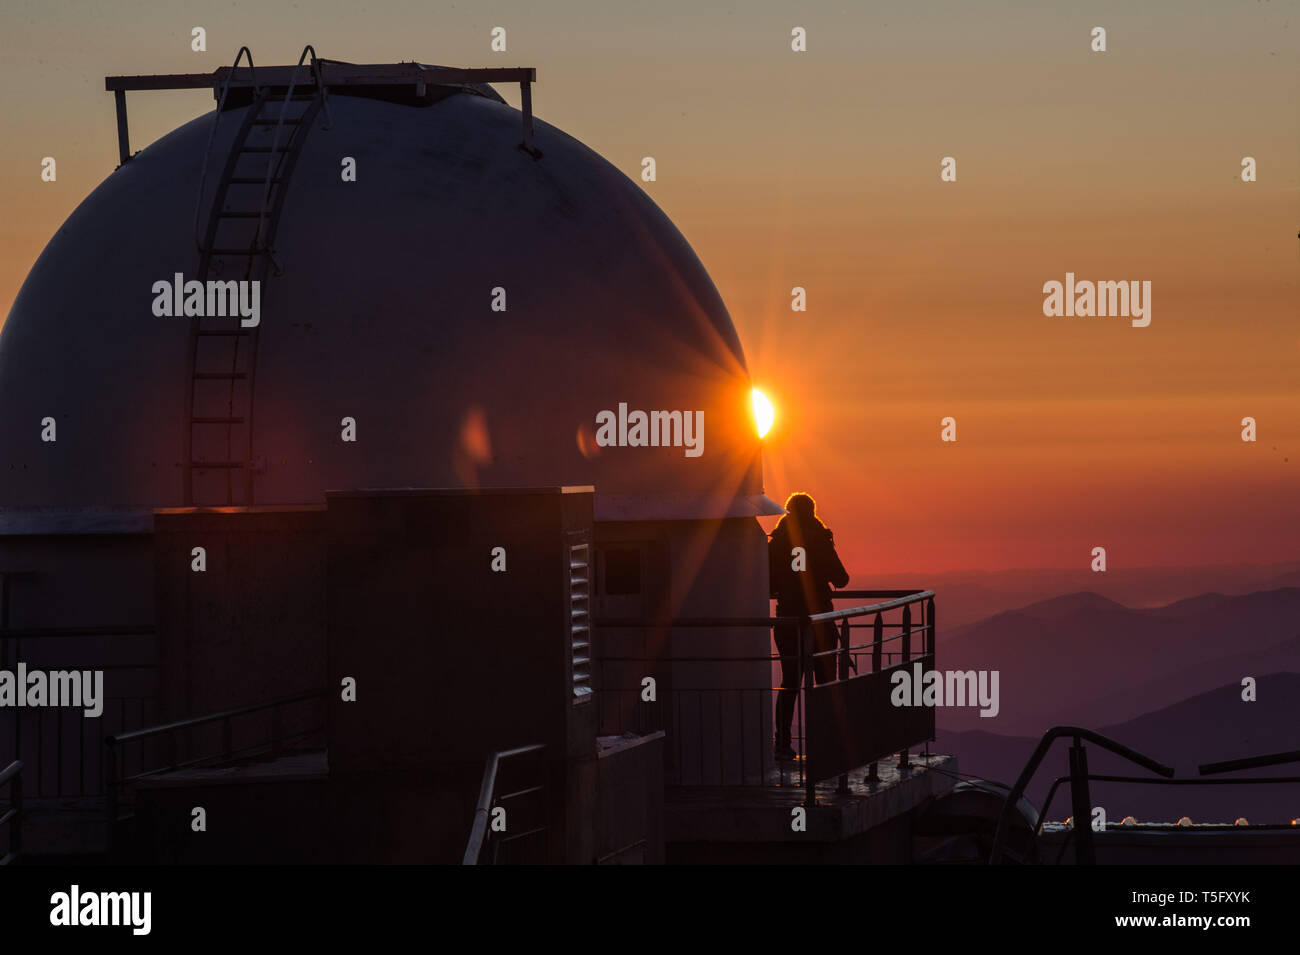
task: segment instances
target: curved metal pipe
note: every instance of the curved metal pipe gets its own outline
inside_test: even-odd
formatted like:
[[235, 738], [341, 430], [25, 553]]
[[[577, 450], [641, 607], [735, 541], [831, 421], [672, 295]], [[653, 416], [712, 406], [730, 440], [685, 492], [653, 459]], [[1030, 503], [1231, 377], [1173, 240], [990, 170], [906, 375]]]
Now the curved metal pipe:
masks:
[[[292, 73], [273, 134], [270, 149], [263, 195], [259, 205], [259, 214], [257, 231], [258, 241], [262, 240], [273, 175], [281, 161], [278, 150], [280, 135], [283, 126], [285, 113], [289, 107], [297, 80], [298, 72], [310, 52], [311, 58], [310, 69], [316, 79], [318, 94], [324, 96], [324, 88], [320, 81], [320, 75], [315, 50], [310, 44], [305, 46]], [[263, 241], [262, 248], [271, 251]]]
[[1197, 770], [1201, 776], [1232, 772], [1238, 770], [1259, 768], [1296, 762], [1300, 762], [1300, 751], [1285, 752], [1199, 765]]
[[202, 242], [200, 236], [200, 223], [207, 169], [215, 136], [234, 75], [242, 58], [247, 54], [252, 90], [257, 93], [256, 75], [251, 53], [247, 46], [241, 46], [224, 85], [210, 133], [201, 173], [196, 202], [194, 233], [197, 251], [202, 252]]
[[1015, 807], [1054, 741], [1062, 737], [1071, 737], [1077, 742], [1084, 739], [1133, 763], [1165, 777], [1173, 777], [1174, 769], [1098, 733], [1081, 727], [1069, 726], [1057, 726], [1048, 730], [1043, 736], [1008, 795], [1000, 816], [989, 858], [989, 865], [996, 864], [1001, 859], [1003, 841]]

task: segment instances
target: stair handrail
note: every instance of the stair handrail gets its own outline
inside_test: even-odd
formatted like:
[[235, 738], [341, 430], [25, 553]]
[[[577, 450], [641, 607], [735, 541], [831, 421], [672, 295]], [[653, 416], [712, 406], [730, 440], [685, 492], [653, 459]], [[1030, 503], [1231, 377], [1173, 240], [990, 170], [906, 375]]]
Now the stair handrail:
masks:
[[496, 779], [501, 762], [508, 758], [545, 750], [545, 744], [532, 744], [512, 749], [495, 752], [487, 759], [481, 783], [480, 793], [468, 842], [463, 858], [462, 865], [477, 865], [487, 838], [489, 817], [495, 800]]
[[223, 86], [215, 116], [210, 132], [201, 172], [196, 202], [194, 233], [196, 247], [199, 252], [203, 252], [200, 227], [204, 190], [206, 182], [206, 174], [217, 129], [234, 76], [242, 58], [247, 54], [248, 66], [252, 91], [257, 92], [256, 74], [250, 48], [242, 45]]
[[[168, 771], [201, 764], [216, 759], [231, 759], [234, 755], [232, 731], [230, 721], [234, 718], [267, 710], [272, 713], [271, 738], [266, 745], [273, 755], [279, 755], [284, 741], [281, 708], [308, 700], [327, 699], [329, 688], [319, 688], [269, 700], [155, 725], [104, 737], [104, 763], [105, 826], [110, 856], [114, 854], [118, 816], [119, 791], [127, 782]], [[190, 729], [215, 722], [222, 722], [222, 753], [205, 756], [143, 772], [127, 777], [119, 774], [119, 748], [125, 744]], [[297, 735], [310, 735], [321, 731], [324, 727], [315, 727]]]
[[273, 255], [273, 251], [268, 248], [262, 240], [270, 194], [272, 174], [282, 162], [277, 151], [279, 139], [285, 116], [297, 82], [298, 73], [309, 53], [311, 58], [309, 68], [314, 77], [321, 104], [325, 110], [327, 126], [332, 124], [325, 96], [325, 88], [323, 84], [317, 55], [312, 45], [308, 44], [304, 48], [293, 70], [273, 133], [268, 158], [266, 177], [263, 194], [259, 203], [259, 215], [256, 235], [257, 240], [268, 253]]

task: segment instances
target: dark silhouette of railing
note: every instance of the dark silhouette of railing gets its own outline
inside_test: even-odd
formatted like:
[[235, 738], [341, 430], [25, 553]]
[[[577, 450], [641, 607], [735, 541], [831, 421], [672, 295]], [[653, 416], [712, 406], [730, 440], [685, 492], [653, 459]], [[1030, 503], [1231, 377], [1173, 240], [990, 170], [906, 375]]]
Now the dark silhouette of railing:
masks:
[[[0, 628], [0, 667], [10, 668], [22, 661], [30, 670], [103, 672], [106, 685], [134, 684], [139, 692], [105, 696], [99, 701], [103, 708], [100, 717], [86, 718], [81, 710], [64, 707], [17, 707], [0, 710], [0, 725], [11, 739], [12, 756], [25, 762], [26, 796], [33, 799], [97, 797], [102, 795], [103, 771], [96, 761], [99, 740], [106, 727], [119, 734], [142, 727], [155, 717], [157, 668], [152, 641], [156, 629], [151, 625], [123, 625], [115, 626]], [[73, 643], [80, 659], [100, 654], [116, 662], [88, 666], [55, 659]], [[121, 662], [130, 655], [116, 645], [128, 641], [148, 642], [136, 652], [140, 662]], [[114, 645], [90, 650], [87, 646], [103, 639]]]
[[1085, 740], [1150, 771], [1166, 778], [1174, 777], [1174, 769], [1094, 731], [1074, 726], [1058, 726], [1050, 729], [1044, 734], [1006, 798], [990, 851], [989, 864], [996, 864], [1001, 860], [1004, 841], [1017, 805], [1051, 746], [1058, 738], [1073, 738], [1069, 756], [1072, 814], [1075, 821], [1076, 843], [1076, 863], [1082, 865], [1095, 865], [1095, 849], [1091, 827], [1091, 805], [1086, 750], [1082, 744]]
[[[601, 734], [666, 730], [673, 759], [670, 785], [710, 785], [705, 765], [706, 750], [717, 749], [717, 782], [726, 785], [767, 785], [769, 771], [779, 767], [771, 752], [771, 739], [756, 730], [766, 724], [778, 686], [773, 685], [781, 654], [675, 655], [667, 653], [636, 655], [610, 654], [602, 633], [619, 630], [641, 630], [655, 635], [655, 642], [665, 643], [669, 632], [700, 629], [720, 631], [782, 627], [796, 628], [800, 633], [799, 676], [800, 693], [792, 744], [808, 746], [808, 696], [836, 684], [814, 687], [815, 660], [832, 655], [837, 661], [837, 682], [850, 685], [830, 692], [866, 692], [860, 680], [876, 678], [869, 693], [881, 696], [881, 675], [892, 665], [920, 662], [926, 669], [933, 669], [935, 638], [934, 592], [923, 590], [835, 591], [835, 600], [866, 600], [870, 603], [809, 616], [635, 618], [595, 618], [597, 683]], [[608, 671], [616, 666], [627, 670], [627, 664], [641, 664], [644, 671], [691, 664], [766, 665], [764, 682], [741, 686], [671, 687], [666, 709], [658, 699], [652, 705], [641, 702], [642, 685], [611, 685]], [[809, 804], [815, 802], [816, 783], [839, 776], [840, 791], [847, 791], [847, 771], [868, 765], [868, 780], [878, 779], [876, 755], [857, 763], [841, 752], [832, 773], [809, 769], [806, 760], [786, 765], [804, 787]], [[902, 767], [908, 765], [908, 748], [933, 739], [933, 709], [928, 707], [929, 728], [904, 732], [896, 750]], [[839, 644], [831, 650], [814, 651], [813, 630], [818, 624], [835, 626]], [[706, 739], [706, 709], [716, 714], [717, 739]], [[683, 771], [693, 751], [699, 773], [691, 783]], [[728, 774], [724, 768], [727, 756], [738, 757], [739, 772]], [[854, 631], [870, 631], [870, 641], [853, 643]], [[875, 727], [856, 727], [868, 744]], [[839, 727], [817, 726], [812, 734], [839, 732]], [[895, 611], [902, 617], [897, 622], [884, 619]], [[919, 653], [913, 654], [913, 638], [920, 640]], [[694, 738], [683, 728], [694, 721]]]
[[[119, 824], [126, 819], [119, 811], [119, 804], [128, 784], [150, 777], [184, 768], [223, 764], [262, 756], [279, 757], [290, 743], [305, 743], [315, 737], [323, 747], [324, 722], [288, 734], [284, 732], [283, 708], [300, 702], [325, 700], [327, 691], [323, 688], [251, 705], [234, 708], [145, 728], [105, 738], [105, 805], [106, 835], [110, 856], [117, 852]], [[166, 759], [161, 766], [127, 775], [119, 773], [123, 749], [128, 745], [167, 738], [208, 725], [219, 725], [221, 742], [217, 751], [182, 759]], [[251, 743], [236, 748], [232, 720], [257, 713], [270, 713], [269, 731]], [[192, 751], [194, 746], [186, 746], [186, 752]]]
[[[535, 784], [498, 795], [496, 791], [504, 763], [529, 755], [541, 756], [546, 750], [545, 744], [532, 744], [494, 753], [486, 761], [477, 805], [463, 861], [463, 865], [501, 864], [503, 849], [507, 854], [506, 862], [526, 861], [521, 854], [511, 852], [511, 848], [524, 840], [543, 841], [543, 852], [531, 861], [547, 862], [545, 855], [545, 841], [549, 828], [547, 821], [547, 792], [545, 780], [545, 762], [539, 762]], [[509, 831], [509, 804], [527, 800], [540, 807], [535, 819], [529, 819], [523, 831]], [[499, 808], [506, 810], [507, 829], [498, 832], [493, 826], [494, 811]]]
[[[1232, 786], [1255, 785], [1300, 784], [1300, 776], [1243, 777], [1227, 779], [1209, 778], [1153, 778], [1089, 773], [1086, 781], [1147, 785], [1174, 786]], [[1198, 766], [1198, 771], [1202, 777], [1238, 771], [1300, 762], [1300, 751], [1292, 751]], [[1072, 780], [1070, 776], [1055, 778], [1046, 795], [1035, 833], [1041, 837], [1053, 798], [1061, 785]], [[1295, 823], [1263, 825], [1235, 822], [1223, 824], [1223, 828], [1264, 830], [1273, 829], [1293, 830]], [[1071, 831], [1063, 841], [1057, 856], [1058, 863], [1068, 847], [1071, 839], [1082, 823], [1078, 818], [1072, 817]], [[1203, 824], [1201, 828], [1215, 828]]]
[[[1289, 751], [1278, 753], [1199, 765], [1197, 770], [1201, 776], [1210, 776], [1247, 769], [1265, 768], [1270, 766], [1300, 763], [1300, 751]], [[1282, 777], [1260, 777], [1223, 781], [1229, 783], [1237, 783], [1272, 780]]]
[[[1074, 736], [1070, 764], [1071, 774], [1055, 778], [1047, 791], [1035, 830], [1037, 837], [1043, 834], [1048, 812], [1059, 788], [1066, 783], [1071, 783], [1071, 830], [1061, 845], [1056, 861], [1060, 861], [1072, 838], [1076, 846], [1076, 864], [1085, 865], [1095, 864], [1089, 783], [1096, 782], [1168, 786], [1222, 786], [1300, 784], [1300, 776], [1243, 777], [1230, 779], [1174, 778], [1174, 770], [1094, 732], [1075, 727], [1056, 727], [1046, 733], [1007, 798], [990, 853], [990, 865], [1000, 860], [1005, 825], [1013, 814], [1016, 801], [1023, 795], [1033, 774], [1053, 741], [1064, 736]], [[1082, 742], [1085, 738], [1116, 754], [1161, 774], [1157, 777], [1089, 773]], [[1300, 751], [1284, 752], [1200, 765], [1197, 772], [1202, 777], [1300, 762]], [[1295, 822], [1287, 825], [1224, 825], [1234, 829], [1292, 829]]]

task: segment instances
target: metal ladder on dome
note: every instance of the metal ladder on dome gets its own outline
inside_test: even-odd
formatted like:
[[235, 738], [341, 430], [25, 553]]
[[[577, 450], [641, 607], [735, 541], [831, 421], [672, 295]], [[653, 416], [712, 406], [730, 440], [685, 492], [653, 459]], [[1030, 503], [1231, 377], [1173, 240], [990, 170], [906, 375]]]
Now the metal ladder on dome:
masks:
[[[205, 302], [216, 299], [206, 293], [208, 281], [259, 282], [259, 301], [264, 300], [267, 280], [283, 271], [276, 257], [275, 241], [290, 180], [318, 112], [324, 108], [327, 129], [331, 122], [316, 51], [309, 45], [303, 51], [282, 98], [268, 87], [259, 87], [249, 48], [240, 48], [221, 95], [200, 179], [195, 218], [195, 236], [200, 258], [197, 278], [204, 288]], [[260, 467], [253, 457], [253, 405], [259, 325], [245, 327], [229, 293], [223, 295], [228, 315], [192, 317], [189, 336], [183, 488], [185, 505], [253, 505], [253, 475]], [[207, 169], [218, 124], [238, 68], [247, 53], [251, 100], [225, 162], [200, 239], [200, 220]], [[314, 90], [294, 95], [299, 71], [309, 54]]]

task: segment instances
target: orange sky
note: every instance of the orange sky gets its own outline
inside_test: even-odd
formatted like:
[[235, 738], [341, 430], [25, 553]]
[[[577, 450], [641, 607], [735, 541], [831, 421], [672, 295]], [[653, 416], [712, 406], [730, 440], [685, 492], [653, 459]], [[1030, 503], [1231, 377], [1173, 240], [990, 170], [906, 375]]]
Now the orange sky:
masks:
[[[355, 61], [537, 66], [536, 111], [638, 179], [641, 157], [656, 157], [659, 181], [642, 184], [696, 248], [730, 308], [754, 377], [779, 408], [765, 466], [770, 496], [804, 488], [816, 496], [855, 572], [1086, 565], [1092, 546], [1106, 545], [1112, 566], [1283, 561], [1300, 555], [1300, 3], [1093, 3], [1083, 12], [1008, 3], [741, 4], [702, 13], [694, 3], [487, 3], [437, 10], [423, 3], [177, 3], [159, 15], [147, 3], [11, 2], [0, 12], [0, 314], [6, 313], [26, 272], [60, 221], [117, 163], [111, 97], [101, 86], [105, 74], [212, 70], [249, 42], [259, 63], [292, 61], [307, 41], [324, 56]], [[1044, 318], [1041, 286], [1071, 270], [1080, 278], [1152, 281], [1152, 325], [1138, 330], [1122, 319]], [[135, 149], [212, 104], [206, 93], [135, 94], [130, 105]], [[189, 52], [191, 26], [208, 29], [209, 54]], [[789, 52], [791, 26], [808, 28], [809, 52]], [[1107, 27], [1109, 52], [1089, 52], [1089, 29]], [[507, 27], [508, 53], [490, 53], [488, 30]], [[957, 417], [958, 443], [939, 442], [939, 420]], [[939, 182], [940, 157], [957, 158], [958, 182]], [[40, 183], [40, 159], [56, 156], [59, 182]], [[790, 288], [808, 288], [808, 312], [790, 312]], [[1240, 182], [1241, 157], [1258, 160], [1259, 182]], [[1258, 419], [1259, 442], [1240, 441], [1241, 417]]]

